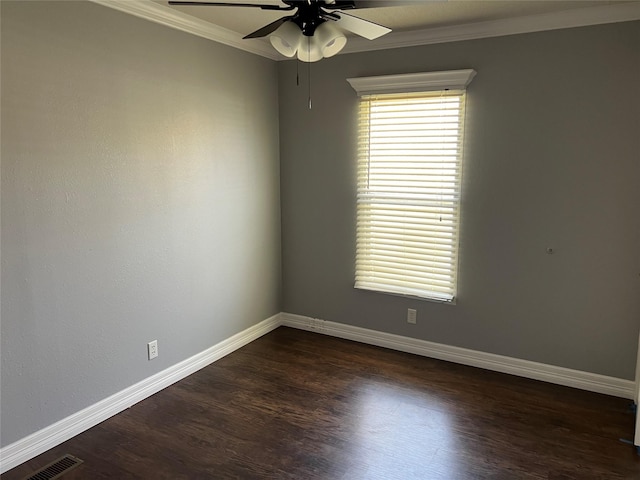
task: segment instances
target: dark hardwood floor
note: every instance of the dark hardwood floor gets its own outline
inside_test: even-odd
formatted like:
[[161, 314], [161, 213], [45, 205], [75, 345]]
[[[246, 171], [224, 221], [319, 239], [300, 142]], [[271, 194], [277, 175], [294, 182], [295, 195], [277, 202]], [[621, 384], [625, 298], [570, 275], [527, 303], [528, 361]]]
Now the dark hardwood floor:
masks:
[[21, 479], [67, 452], [84, 460], [83, 464], [64, 475], [63, 479], [401, 479], [640, 479], [640, 458], [633, 447], [618, 440], [632, 438], [634, 417], [626, 400], [477, 369], [282, 327], [112, 418], [1, 476], [3, 480]]

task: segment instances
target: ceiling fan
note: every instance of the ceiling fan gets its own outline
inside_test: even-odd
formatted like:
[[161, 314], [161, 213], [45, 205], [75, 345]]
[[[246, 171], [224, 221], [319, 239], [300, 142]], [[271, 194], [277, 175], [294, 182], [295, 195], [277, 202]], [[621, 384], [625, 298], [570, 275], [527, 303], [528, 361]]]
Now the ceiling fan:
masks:
[[345, 30], [371, 40], [375, 39], [389, 33], [391, 29], [349, 14], [343, 10], [396, 4], [400, 2], [341, 0], [281, 0], [282, 5], [270, 5], [255, 3], [241, 3], [173, 0], [169, 0], [168, 5], [185, 6], [216, 6], [239, 7], [256, 7], [264, 10], [289, 11], [293, 13], [283, 17], [242, 38], [247, 39], [269, 36], [273, 47], [286, 57], [293, 57], [297, 54], [298, 59], [305, 62], [313, 62], [338, 54], [346, 44]]

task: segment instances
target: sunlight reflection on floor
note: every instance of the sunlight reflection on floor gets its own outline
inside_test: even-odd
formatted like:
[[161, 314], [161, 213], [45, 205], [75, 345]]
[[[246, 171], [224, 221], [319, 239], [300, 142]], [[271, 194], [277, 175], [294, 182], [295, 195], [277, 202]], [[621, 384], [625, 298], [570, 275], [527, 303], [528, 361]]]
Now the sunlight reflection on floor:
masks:
[[354, 420], [354, 435], [356, 439], [353, 455], [353, 468], [343, 477], [350, 479], [363, 478], [407, 479], [416, 478], [424, 479], [426, 470], [435, 478], [458, 478], [456, 465], [455, 452], [456, 435], [446, 406], [438, 398], [423, 391], [415, 391], [402, 386], [394, 386], [370, 380], [356, 386], [359, 405], [357, 409], [357, 416]]

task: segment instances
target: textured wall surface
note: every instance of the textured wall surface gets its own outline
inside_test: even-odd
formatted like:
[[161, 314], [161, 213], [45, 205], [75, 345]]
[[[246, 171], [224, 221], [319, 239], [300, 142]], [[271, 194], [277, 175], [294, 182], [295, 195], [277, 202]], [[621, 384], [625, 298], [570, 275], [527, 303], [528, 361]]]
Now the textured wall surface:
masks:
[[[300, 69], [301, 87], [295, 87], [296, 63], [271, 61], [86, 2], [2, 2], [1, 324], [0, 445], [8, 445], [221, 341], [281, 310], [433, 341], [632, 380], [640, 315], [640, 134], [640, 23], [636, 22], [333, 57], [310, 66], [313, 110], [307, 108], [307, 66]], [[455, 307], [353, 289], [355, 234], [356, 96], [345, 80], [349, 77], [454, 69], [471, 67], [478, 71], [468, 94], [459, 298]], [[146, 357], [146, 342], [158, 339], [160, 356], [150, 363]], [[418, 309], [418, 325], [406, 325], [407, 307]], [[282, 260], [280, 240], [280, 194], [282, 198]]]
[[[302, 69], [301, 87], [295, 88], [296, 63], [284, 62], [279, 65], [284, 311], [472, 349], [633, 380], [640, 318], [640, 65], [640, 23], [632, 22], [385, 51], [340, 55], [311, 66], [312, 111], [307, 108], [307, 68]], [[345, 80], [351, 77], [461, 69], [472, 68], [479, 72], [468, 89], [458, 305], [448, 306], [354, 289], [357, 96]], [[418, 309], [417, 325], [406, 324], [406, 308]], [[556, 254], [546, 255], [545, 248], [554, 247]]]
[[[87, 2], [2, 2], [2, 247], [1, 402], [2, 446], [13, 442], [203, 350], [281, 311], [277, 68], [274, 62]], [[145, 343], [158, 339], [160, 357], [148, 362]]]

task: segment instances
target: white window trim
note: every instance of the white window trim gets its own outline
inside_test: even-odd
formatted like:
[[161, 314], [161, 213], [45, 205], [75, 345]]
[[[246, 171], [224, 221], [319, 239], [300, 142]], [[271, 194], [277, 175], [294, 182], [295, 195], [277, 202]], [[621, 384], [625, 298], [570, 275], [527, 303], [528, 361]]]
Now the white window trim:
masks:
[[[350, 78], [346, 79], [359, 96], [367, 96], [381, 94], [395, 94], [450, 90], [465, 91], [477, 72], [472, 69], [459, 70], [406, 74], [369, 77]], [[422, 296], [416, 297], [409, 293], [403, 294], [363, 287], [364, 290], [371, 290], [387, 294], [418, 298], [422, 300], [452, 305], [456, 304], [457, 299], [455, 295], [448, 300], [430, 296]], [[461, 220], [458, 215], [458, 222]]]
[[359, 96], [387, 93], [406, 93], [423, 91], [452, 90], [465, 90], [477, 73], [474, 69], [459, 70], [419, 73], [379, 76], [351, 78], [346, 79]]

